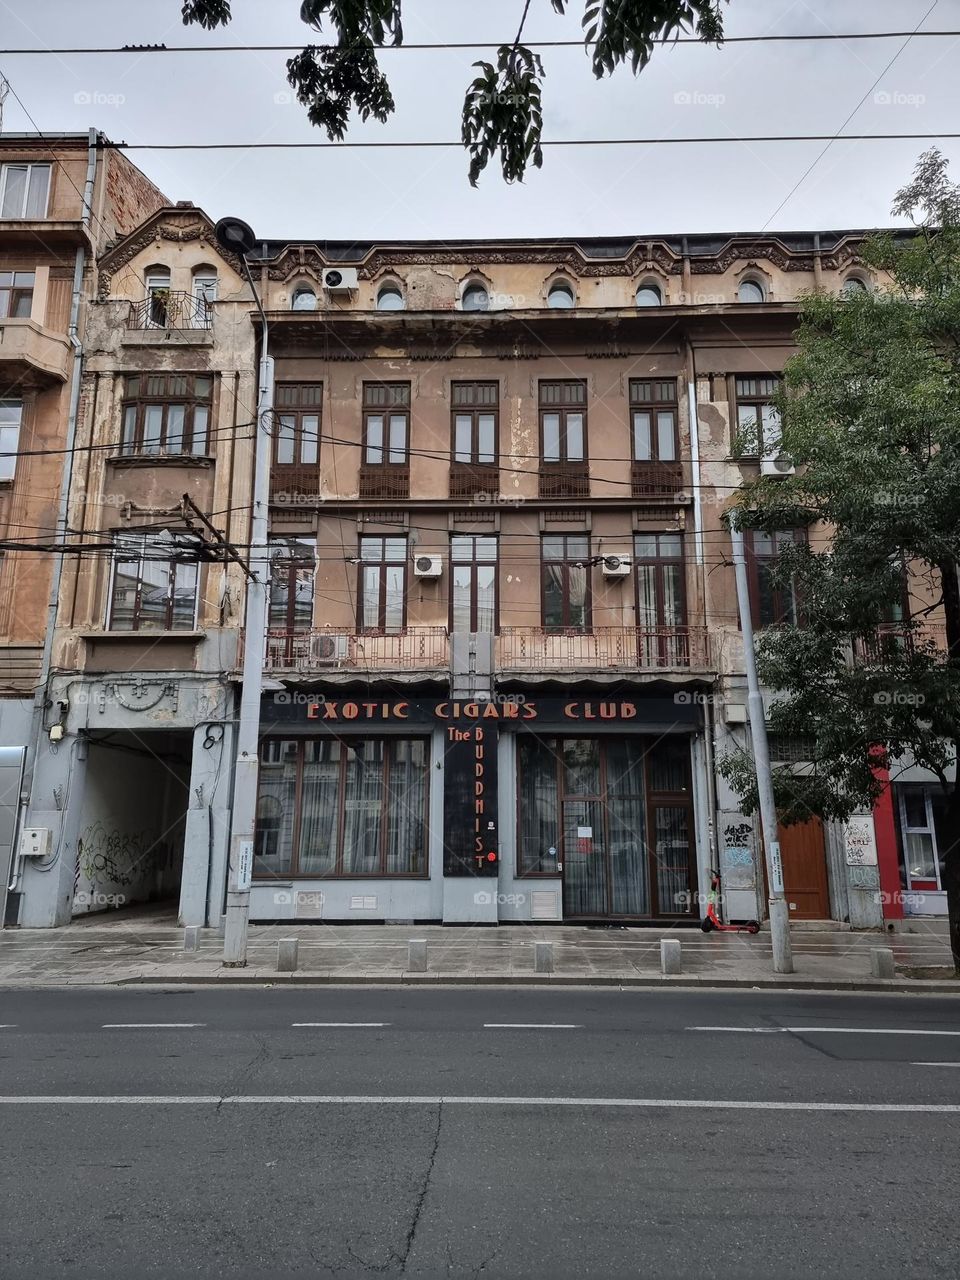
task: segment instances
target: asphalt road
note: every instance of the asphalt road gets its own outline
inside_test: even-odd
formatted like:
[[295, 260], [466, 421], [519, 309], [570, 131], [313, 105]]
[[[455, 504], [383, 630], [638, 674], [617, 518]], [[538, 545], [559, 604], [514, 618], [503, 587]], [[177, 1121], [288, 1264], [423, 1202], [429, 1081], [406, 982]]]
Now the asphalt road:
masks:
[[0, 991], [0, 1276], [11, 1279], [327, 1276], [532, 1277], [956, 1277], [960, 1247], [956, 1184], [960, 1143], [960, 999], [896, 996], [590, 989], [174, 989]]

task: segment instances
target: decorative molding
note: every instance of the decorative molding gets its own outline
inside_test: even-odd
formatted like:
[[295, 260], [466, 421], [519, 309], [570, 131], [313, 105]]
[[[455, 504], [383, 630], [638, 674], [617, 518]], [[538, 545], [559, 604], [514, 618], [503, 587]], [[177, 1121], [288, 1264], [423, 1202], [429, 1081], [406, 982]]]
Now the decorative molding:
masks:
[[237, 275], [243, 277], [243, 267], [238, 258], [221, 250], [213, 234], [213, 225], [199, 209], [176, 209], [160, 210], [100, 259], [98, 281], [98, 301], [108, 301], [113, 279], [119, 271], [157, 240], [178, 244], [202, 242], [215, 254], [232, 268]]
[[[179, 700], [179, 688], [177, 682], [138, 679], [125, 681], [119, 680], [101, 684], [97, 697], [98, 710], [103, 715], [106, 710], [109, 695], [122, 707], [131, 712], [144, 712], [156, 708], [164, 698], [169, 698], [172, 712], [177, 713]], [[123, 690], [129, 690], [129, 701]]]

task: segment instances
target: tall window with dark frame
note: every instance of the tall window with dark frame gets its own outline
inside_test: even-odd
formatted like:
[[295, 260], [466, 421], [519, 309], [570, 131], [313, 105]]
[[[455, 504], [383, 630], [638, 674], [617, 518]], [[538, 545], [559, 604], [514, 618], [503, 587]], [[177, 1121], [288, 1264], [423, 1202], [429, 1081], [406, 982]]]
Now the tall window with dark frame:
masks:
[[451, 534], [451, 588], [450, 623], [452, 631], [494, 633], [497, 629], [497, 537], [490, 535]]
[[631, 379], [629, 385], [632, 446], [632, 492], [634, 497], [673, 495], [682, 487], [682, 470], [679, 458], [677, 380]]
[[409, 447], [411, 392], [410, 383], [368, 383], [363, 384], [363, 437], [360, 476], [360, 497], [383, 498], [405, 498], [409, 496]]
[[774, 456], [779, 453], [781, 436], [780, 419], [774, 400], [780, 389], [782, 380], [778, 374], [736, 375], [734, 382], [737, 427], [734, 448], [737, 455], [745, 457]]
[[307, 655], [310, 631], [313, 625], [316, 563], [316, 542], [289, 537], [272, 539], [269, 547], [270, 573], [268, 612], [268, 665], [297, 665], [299, 660]]
[[542, 567], [542, 612], [544, 629], [551, 632], [568, 631], [582, 633], [588, 631], [591, 625], [590, 568], [590, 537], [585, 534], [551, 534], [542, 536], [541, 545]]
[[663, 533], [637, 533], [634, 540], [637, 593], [637, 620], [640, 666], [651, 667], [687, 666], [689, 662], [683, 545], [682, 534], [675, 532]]
[[35, 280], [35, 273], [31, 271], [0, 271], [0, 319], [27, 319], [31, 317]]
[[450, 492], [452, 498], [471, 497], [478, 493], [497, 493], [499, 489], [498, 455], [499, 387], [498, 382], [462, 382], [452, 384], [452, 438]]
[[320, 475], [319, 468], [323, 389], [322, 383], [278, 383], [275, 390], [276, 420], [273, 448], [272, 488], [275, 499], [280, 492], [315, 495], [320, 493]]
[[194, 535], [184, 534], [162, 539], [155, 534], [125, 534], [116, 534], [107, 626], [112, 631], [161, 631], [194, 630], [196, 623], [198, 578], [198, 541]]
[[322, 738], [268, 739], [262, 742], [255, 838], [254, 875], [264, 878], [281, 875], [325, 878], [394, 877], [421, 877], [427, 875], [427, 813], [429, 778], [429, 738], [343, 738], [327, 735]]
[[792, 582], [784, 583], [777, 580], [775, 569], [783, 547], [793, 545], [803, 539], [803, 532], [798, 530], [783, 530], [770, 533], [757, 530], [746, 530], [745, 545], [752, 618], [754, 626], [759, 627], [797, 624], [798, 616], [796, 593]]
[[360, 578], [358, 626], [361, 632], [392, 634], [402, 631], [406, 623], [406, 597], [408, 562], [408, 546], [406, 537], [366, 536], [360, 539]]
[[587, 457], [587, 384], [585, 380], [540, 381], [539, 394], [541, 459], [539, 491], [541, 497], [585, 497], [589, 495], [589, 477]]
[[206, 456], [210, 451], [210, 425], [213, 391], [212, 375], [174, 374], [139, 374], [126, 377], [123, 390], [121, 454], [127, 455], [179, 454]]

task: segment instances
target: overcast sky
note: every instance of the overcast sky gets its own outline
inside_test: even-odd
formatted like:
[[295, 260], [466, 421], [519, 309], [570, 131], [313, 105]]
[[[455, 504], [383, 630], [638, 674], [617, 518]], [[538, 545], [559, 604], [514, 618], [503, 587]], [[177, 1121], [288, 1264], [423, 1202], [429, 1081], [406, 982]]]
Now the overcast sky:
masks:
[[[191, 199], [215, 218], [228, 213], [245, 217], [261, 237], [417, 239], [541, 235], [638, 235], [673, 232], [869, 227], [890, 223], [891, 195], [909, 174], [925, 142], [835, 142], [794, 193], [790, 193], [824, 145], [811, 143], [559, 148], [546, 150], [543, 170], [508, 188], [491, 164], [477, 191], [469, 187], [462, 150], [135, 152], [130, 156], [172, 200]], [[580, 48], [545, 49], [545, 138], [836, 133], [861, 101], [846, 133], [957, 131], [960, 118], [959, 37], [911, 40], [886, 72], [903, 39], [662, 48], [637, 80], [624, 68], [599, 83]], [[287, 91], [284, 54], [235, 52], [150, 55], [0, 55], [0, 66], [41, 131], [99, 129], [128, 143], [297, 141], [323, 138]], [[216, 33], [181, 26], [179, 0], [0, 0], [0, 42], [6, 49], [137, 44], [304, 44], [309, 32], [299, 21], [299, 0], [234, 0], [234, 22]], [[920, 0], [730, 0], [727, 35], [903, 30], [960, 30], [960, 1]], [[463, 95], [479, 53], [461, 50], [399, 50], [382, 54], [398, 108], [389, 125], [355, 124], [351, 140], [457, 139]], [[523, 0], [404, 0], [407, 42], [508, 40], [514, 36]], [[556, 17], [548, 0], [533, 0], [525, 40], [577, 38], [584, 0], [570, 0], [567, 18]], [[4, 130], [18, 131], [34, 127], [11, 95], [4, 109]], [[960, 142], [939, 142], [960, 179]]]

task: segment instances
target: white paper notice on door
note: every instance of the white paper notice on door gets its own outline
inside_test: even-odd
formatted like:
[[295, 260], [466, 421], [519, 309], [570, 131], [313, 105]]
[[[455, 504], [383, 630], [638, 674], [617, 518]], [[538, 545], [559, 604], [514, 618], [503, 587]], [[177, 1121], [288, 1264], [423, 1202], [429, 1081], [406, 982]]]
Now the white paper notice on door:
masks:
[[577, 831], [577, 839], [592, 839], [592, 826], [578, 826]]

